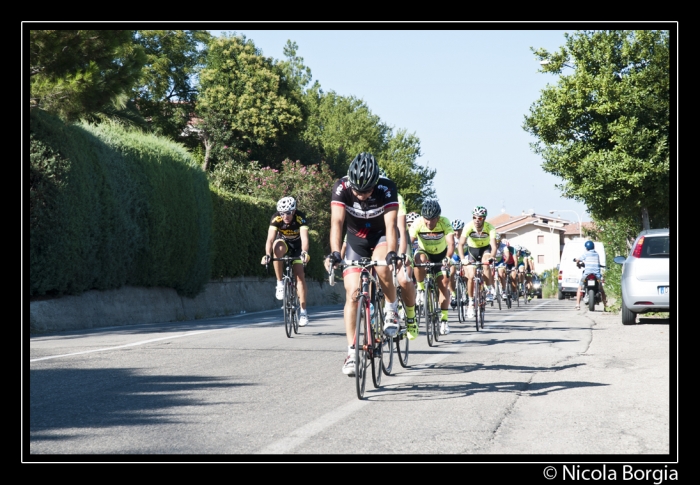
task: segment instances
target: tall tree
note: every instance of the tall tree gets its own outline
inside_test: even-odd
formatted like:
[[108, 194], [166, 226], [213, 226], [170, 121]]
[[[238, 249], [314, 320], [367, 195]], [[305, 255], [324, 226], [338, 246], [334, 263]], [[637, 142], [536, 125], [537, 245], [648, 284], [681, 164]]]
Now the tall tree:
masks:
[[132, 97], [142, 116], [148, 120], [151, 131], [179, 141], [187, 141], [182, 135], [191, 119], [197, 95], [196, 78], [206, 56], [206, 46], [212, 36], [207, 30], [138, 30], [135, 38], [145, 51], [146, 61], [139, 84], [134, 87]]
[[31, 30], [29, 35], [30, 69], [30, 106], [55, 113], [69, 122], [101, 110], [110, 105], [124, 108], [128, 99], [128, 93], [138, 80], [146, 58], [142, 47], [134, 41], [135, 31], [131, 30]]
[[542, 71], [559, 75], [557, 84], [547, 86], [530, 109], [530, 115], [525, 117], [523, 128], [539, 140], [530, 147], [545, 160], [542, 169], [563, 179], [564, 183], [558, 186], [566, 197], [584, 202], [593, 217], [599, 219], [622, 219], [633, 217], [644, 222], [644, 227], [663, 227], [669, 224], [669, 165], [670, 87], [669, 32], [660, 30], [620, 30], [616, 31], [581, 31], [571, 35], [565, 33], [565, 44], [558, 52], [550, 53], [544, 49], [531, 49], [543, 63]]
[[[241, 35], [226, 35], [211, 39], [205, 65], [200, 73], [199, 94], [196, 113], [201, 120], [200, 131], [205, 147], [205, 170], [210, 167], [212, 152], [228, 145], [247, 152], [252, 146], [273, 142], [276, 138], [301, 124], [303, 119], [301, 107], [289, 95], [290, 89], [282, 72], [272, 59], [263, 56], [252, 41]], [[207, 129], [214, 125], [211, 120], [221, 123], [221, 136]]]
[[363, 101], [353, 96], [346, 97], [339, 95], [333, 91], [324, 93], [317, 87], [307, 92], [307, 102], [310, 112], [306, 130], [303, 135], [304, 139], [311, 145], [319, 148], [325, 161], [336, 175], [340, 177], [346, 174], [349, 164], [356, 155], [361, 152], [370, 152], [377, 155], [381, 151], [391, 130], [378, 116], [374, 115]]
[[420, 208], [424, 199], [436, 195], [433, 185], [436, 170], [418, 165], [417, 158], [421, 156], [420, 141], [415, 134], [408, 134], [405, 129], [399, 129], [396, 134], [392, 133], [385, 146], [378, 154], [380, 165], [391, 179], [396, 182], [398, 188], [406, 203], [406, 210], [420, 212]]

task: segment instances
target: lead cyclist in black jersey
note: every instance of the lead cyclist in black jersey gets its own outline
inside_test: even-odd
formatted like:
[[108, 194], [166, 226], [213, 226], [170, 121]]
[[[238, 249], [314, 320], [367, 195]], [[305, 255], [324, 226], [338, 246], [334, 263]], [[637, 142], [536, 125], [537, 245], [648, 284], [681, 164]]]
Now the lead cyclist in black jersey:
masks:
[[[368, 258], [393, 264], [397, 256], [397, 215], [399, 206], [396, 184], [389, 179], [380, 176], [377, 161], [371, 153], [362, 152], [356, 156], [349, 166], [348, 175], [336, 181], [332, 189], [330, 242], [331, 254], [329, 258], [329, 264], [336, 266], [343, 261], [340, 254], [343, 241], [343, 227], [347, 232], [345, 260], [357, 260]], [[354, 376], [355, 370], [353, 340], [354, 340], [357, 309], [354, 298], [358, 285], [357, 279], [349, 276], [359, 272], [361, 268], [351, 267], [343, 270], [343, 277], [346, 294], [344, 317], [348, 351], [342, 370], [347, 376]], [[398, 320], [396, 294], [391, 269], [389, 265], [375, 267], [386, 300], [384, 332], [391, 337], [396, 335], [398, 328]]]

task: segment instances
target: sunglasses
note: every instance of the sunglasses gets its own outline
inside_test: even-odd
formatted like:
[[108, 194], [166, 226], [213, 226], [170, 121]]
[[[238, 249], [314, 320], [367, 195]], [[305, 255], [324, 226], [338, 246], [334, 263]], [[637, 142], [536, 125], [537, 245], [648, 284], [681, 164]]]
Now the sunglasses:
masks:
[[477, 220], [482, 221], [486, 218], [485, 217], [475, 216], [474, 215], [473, 220]]
[[284, 212], [280, 212], [280, 215], [284, 216], [288, 216], [293, 214], [293, 211], [286, 211]]

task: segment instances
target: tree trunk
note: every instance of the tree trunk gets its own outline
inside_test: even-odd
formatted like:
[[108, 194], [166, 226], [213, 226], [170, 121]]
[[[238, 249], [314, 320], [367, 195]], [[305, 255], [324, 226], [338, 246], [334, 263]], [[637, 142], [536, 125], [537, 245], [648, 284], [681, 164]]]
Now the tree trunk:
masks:
[[208, 171], [209, 167], [210, 156], [211, 144], [208, 138], [205, 137], [203, 140], [204, 141], [205, 151], [204, 161], [203, 165], [203, 169], [205, 173]]
[[649, 218], [647, 208], [643, 206], [642, 211], [642, 215], [643, 229], [645, 230], [649, 230], [650, 228]]

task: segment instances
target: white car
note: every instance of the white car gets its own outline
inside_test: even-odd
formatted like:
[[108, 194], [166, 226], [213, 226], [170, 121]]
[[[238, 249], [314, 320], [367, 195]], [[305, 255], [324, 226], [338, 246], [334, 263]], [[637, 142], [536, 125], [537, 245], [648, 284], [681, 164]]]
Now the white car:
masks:
[[622, 297], [622, 324], [631, 325], [636, 323], [637, 314], [649, 312], [668, 312], [670, 308], [669, 288], [670, 252], [669, 229], [655, 229], [643, 231], [637, 236], [631, 253], [628, 257], [618, 256], [614, 258], [614, 262], [622, 265], [621, 289]]

